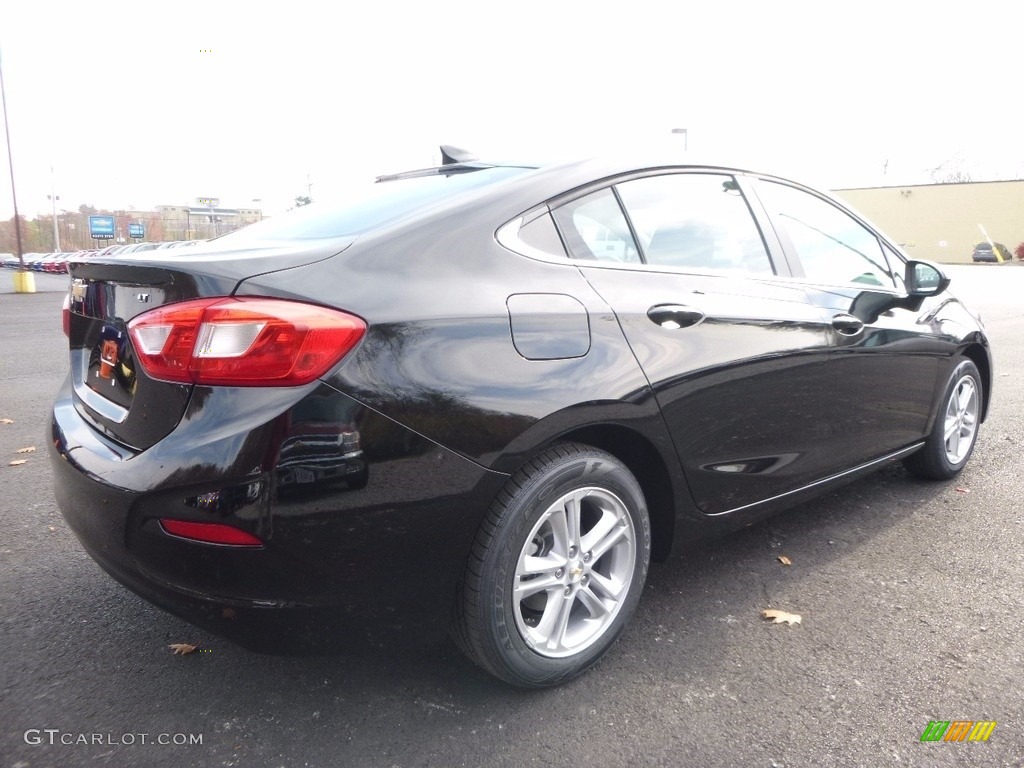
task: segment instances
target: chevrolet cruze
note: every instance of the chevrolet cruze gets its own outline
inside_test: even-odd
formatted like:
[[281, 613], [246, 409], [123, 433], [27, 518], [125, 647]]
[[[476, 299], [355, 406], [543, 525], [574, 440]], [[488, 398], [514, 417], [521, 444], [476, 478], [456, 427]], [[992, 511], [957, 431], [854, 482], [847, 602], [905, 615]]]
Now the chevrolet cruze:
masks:
[[664, 559], [675, 545], [743, 526], [899, 459], [912, 474], [941, 481], [956, 476], [969, 460], [988, 407], [993, 373], [989, 345], [980, 321], [947, 290], [949, 281], [936, 265], [908, 259], [891, 241], [830, 196], [782, 178], [718, 164], [628, 164], [596, 160], [541, 166], [482, 163], [449, 148], [440, 167], [390, 175], [343, 201], [310, 205], [166, 257], [159, 251], [73, 262], [63, 324], [69, 340], [69, 376], [53, 407], [51, 451], [56, 497], [71, 528], [92, 557], [117, 580], [166, 609], [227, 634], [253, 615], [276, 615], [297, 625], [330, 610], [355, 634], [386, 625], [411, 633], [422, 615], [446, 617], [456, 643], [482, 668], [517, 686], [551, 686], [582, 673], [606, 653], [637, 607], [651, 558]]

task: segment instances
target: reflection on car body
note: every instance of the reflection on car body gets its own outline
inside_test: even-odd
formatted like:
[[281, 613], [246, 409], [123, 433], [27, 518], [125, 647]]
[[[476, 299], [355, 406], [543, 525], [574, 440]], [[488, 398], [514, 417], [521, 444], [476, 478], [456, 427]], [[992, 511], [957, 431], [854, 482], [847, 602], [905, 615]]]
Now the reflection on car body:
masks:
[[287, 431], [280, 445], [276, 466], [277, 486], [281, 491], [291, 486], [303, 486], [341, 480], [347, 481], [349, 487], [356, 489], [364, 487], [368, 480], [368, 468], [363, 456], [359, 432], [351, 422], [331, 420], [345, 414], [330, 413], [333, 402], [324, 398], [309, 398], [283, 417]]

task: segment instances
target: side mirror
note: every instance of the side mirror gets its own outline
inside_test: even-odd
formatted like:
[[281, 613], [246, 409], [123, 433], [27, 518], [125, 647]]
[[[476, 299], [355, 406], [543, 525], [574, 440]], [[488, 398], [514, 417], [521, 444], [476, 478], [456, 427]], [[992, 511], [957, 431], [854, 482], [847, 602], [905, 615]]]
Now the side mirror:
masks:
[[946, 290], [950, 283], [950, 279], [934, 263], [923, 261], [909, 261], [906, 263], [905, 282], [908, 295], [914, 297], [925, 297], [936, 296]]

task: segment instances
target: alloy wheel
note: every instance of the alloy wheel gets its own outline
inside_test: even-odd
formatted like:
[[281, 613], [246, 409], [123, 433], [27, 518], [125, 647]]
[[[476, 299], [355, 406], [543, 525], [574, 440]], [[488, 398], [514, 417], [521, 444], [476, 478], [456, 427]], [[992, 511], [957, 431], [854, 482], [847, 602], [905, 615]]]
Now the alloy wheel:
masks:
[[602, 488], [586, 487], [564, 494], [547, 508], [534, 526], [518, 558], [513, 585], [513, 602], [516, 625], [523, 639], [541, 656], [561, 658], [577, 654], [597, 642], [613, 623], [630, 589], [636, 560], [636, 533], [634, 523], [626, 505], [614, 494]]
[[966, 375], [961, 377], [951, 391], [945, 412], [944, 437], [946, 458], [953, 466], [963, 461], [970, 451], [976, 437], [979, 411], [979, 401], [977, 387], [973, 377]]

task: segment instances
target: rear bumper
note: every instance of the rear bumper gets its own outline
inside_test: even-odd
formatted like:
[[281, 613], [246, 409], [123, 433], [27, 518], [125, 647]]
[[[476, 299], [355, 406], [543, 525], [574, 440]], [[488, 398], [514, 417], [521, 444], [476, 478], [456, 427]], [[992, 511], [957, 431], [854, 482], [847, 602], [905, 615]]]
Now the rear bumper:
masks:
[[[325, 638], [333, 642], [446, 615], [479, 521], [506, 478], [436, 445], [323, 384], [280, 411], [262, 410], [261, 421], [229, 418], [238, 391], [210, 390], [203, 402], [220, 419], [185, 419], [173, 433], [149, 450], [134, 454], [100, 436], [76, 413], [69, 386], [63, 389], [54, 407], [50, 448], [55, 497], [68, 524], [90, 556], [114, 578], [144, 598], [177, 615], [259, 651], [274, 635], [267, 624], [280, 624], [287, 639], [305, 635], [312, 646]], [[279, 471], [280, 446], [288, 441], [288, 423], [301, 417], [307, 425], [310, 412], [345, 413], [345, 423], [359, 428], [363, 454], [345, 457], [343, 473], [297, 469], [295, 453], [288, 454], [287, 472]], [[197, 543], [167, 535], [158, 524], [161, 517], [228, 524], [254, 534], [264, 542], [263, 547], [243, 548]], [[259, 413], [260, 390], [248, 390], [244, 411]]]

